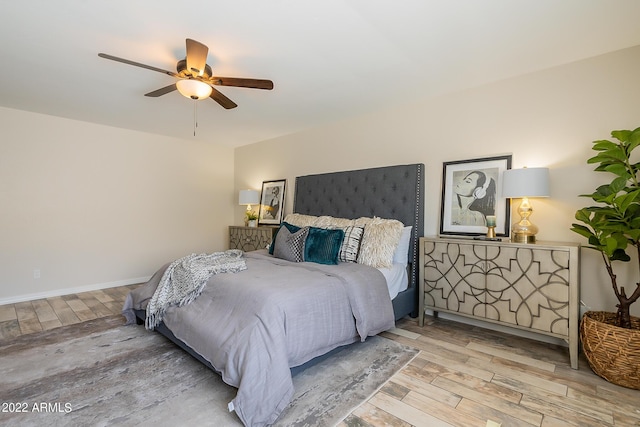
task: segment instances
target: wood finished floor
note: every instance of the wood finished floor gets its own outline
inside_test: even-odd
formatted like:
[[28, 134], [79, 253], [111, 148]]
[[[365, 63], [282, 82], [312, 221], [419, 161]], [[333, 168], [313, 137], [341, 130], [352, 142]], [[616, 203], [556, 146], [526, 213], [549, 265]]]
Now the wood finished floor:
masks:
[[0, 305], [0, 340], [10, 339], [22, 335], [42, 331], [121, 313], [126, 294], [139, 285], [126, 286], [68, 295], [12, 304]]
[[[613, 385], [594, 375], [581, 355], [579, 371], [571, 369], [566, 348], [440, 319], [429, 318], [422, 329], [413, 318], [399, 321], [396, 330], [383, 333], [384, 337], [421, 349], [420, 354], [366, 402], [359, 406], [341, 423], [339, 427], [398, 426], [546, 426], [640, 426], [640, 392]], [[137, 285], [115, 288], [0, 306], [0, 340], [7, 340], [22, 335], [119, 313], [127, 293]]]

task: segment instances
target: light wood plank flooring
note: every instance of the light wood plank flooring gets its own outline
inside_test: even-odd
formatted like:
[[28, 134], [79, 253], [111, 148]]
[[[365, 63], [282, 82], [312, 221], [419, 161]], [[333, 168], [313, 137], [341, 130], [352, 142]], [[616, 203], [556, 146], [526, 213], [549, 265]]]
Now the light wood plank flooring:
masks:
[[[395, 331], [382, 333], [386, 337], [421, 350], [418, 356], [368, 400], [357, 408], [341, 423], [340, 427], [397, 426], [546, 426], [640, 426], [640, 392], [612, 385], [593, 374], [583, 356], [577, 371], [570, 368], [568, 352], [566, 348], [440, 319], [429, 318], [422, 329], [415, 319], [400, 320]], [[96, 318], [120, 313], [126, 294], [138, 285], [121, 287], [0, 306], [0, 340]]]
[[89, 320], [121, 313], [125, 297], [133, 289], [139, 285], [126, 286], [68, 295], [6, 305], [0, 305], [0, 340], [10, 339], [20, 335], [27, 334], [78, 323]]

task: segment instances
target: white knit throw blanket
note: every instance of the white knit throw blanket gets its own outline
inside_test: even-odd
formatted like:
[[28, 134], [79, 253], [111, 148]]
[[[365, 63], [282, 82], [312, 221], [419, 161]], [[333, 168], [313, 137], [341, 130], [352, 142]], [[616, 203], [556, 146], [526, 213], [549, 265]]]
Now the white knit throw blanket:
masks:
[[230, 272], [237, 272], [247, 269], [242, 250], [233, 249], [222, 252], [218, 252], [210, 254], [192, 254], [172, 262], [164, 273], [146, 310], [146, 318], [145, 325], [146, 329], [152, 330], [160, 324], [168, 307], [173, 306], [183, 306], [195, 300], [202, 292], [209, 278], [214, 274]]

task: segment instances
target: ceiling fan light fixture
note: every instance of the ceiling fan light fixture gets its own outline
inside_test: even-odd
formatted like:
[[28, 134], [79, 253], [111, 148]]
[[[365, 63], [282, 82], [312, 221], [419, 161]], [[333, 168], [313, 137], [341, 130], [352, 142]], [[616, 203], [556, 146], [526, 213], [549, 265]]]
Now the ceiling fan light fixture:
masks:
[[[185, 97], [194, 100], [200, 100], [208, 98], [216, 102], [225, 109], [232, 109], [238, 106], [218, 90], [214, 90], [214, 85], [270, 90], [274, 87], [272, 80], [245, 78], [223, 77], [212, 78], [213, 74], [210, 66], [206, 63], [208, 52], [207, 46], [192, 39], [186, 39], [186, 58], [179, 60], [176, 64], [176, 72], [166, 70], [104, 53], [98, 53], [99, 57], [161, 73], [175, 78], [176, 82], [162, 88], [143, 94], [146, 96], [156, 98], [177, 90]], [[195, 109], [197, 103], [193, 103]]]
[[191, 99], [199, 100], [204, 99], [209, 97], [212, 92], [212, 87], [208, 84], [198, 80], [192, 79], [183, 79], [176, 82], [176, 86], [179, 92], [184, 96]]

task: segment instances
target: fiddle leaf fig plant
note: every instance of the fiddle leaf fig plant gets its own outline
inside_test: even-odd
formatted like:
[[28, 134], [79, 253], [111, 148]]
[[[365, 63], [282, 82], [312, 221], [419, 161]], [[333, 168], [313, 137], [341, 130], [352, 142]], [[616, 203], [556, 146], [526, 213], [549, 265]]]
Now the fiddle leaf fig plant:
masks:
[[[580, 223], [573, 223], [571, 230], [587, 238], [589, 243], [586, 247], [600, 252], [614, 292], [619, 302], [617, 305], [616, 326], [632, 329], [630, 306], [640, 298], [640, 188], [639, 181], [640, 161], [634, 162], [633, 157], [634, 151], [640, 144], [640, 128], [633, 130], [617, 130], [610, 133], [616, 141], [602, 140], [594, 141], [592, 148], [598, 154], [588, 159], [587, 164], [597, 164], [595, 171], [613, 175], [612, 182], [600, 186], [591, 194], [584, 194], [579, 196], [592, 199], [597, 205], [582, 208], [576, 212], [575, 219]], [[633, 255], [638, 263], [638, 273], [635, 279], [635, 289], [631, 285], [627, 289], [618, 283], [614, 268], [615, 262], [630, 262]], [[631, 295], [627, 294], [630, 287]]]

